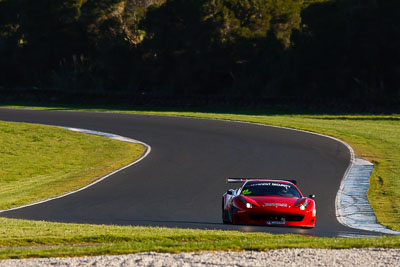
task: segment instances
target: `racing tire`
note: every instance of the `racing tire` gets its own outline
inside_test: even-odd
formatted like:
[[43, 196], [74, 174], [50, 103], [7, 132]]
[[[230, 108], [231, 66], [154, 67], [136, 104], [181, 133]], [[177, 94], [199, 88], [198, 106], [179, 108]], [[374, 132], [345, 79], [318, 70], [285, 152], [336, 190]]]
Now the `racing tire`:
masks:
[[233, 223], [229, 220], [229, 215], [228, 210], [227, 212], [224, 208], [224, 198], [222, 198], [222, 219], [224, 224], [229, 224]]

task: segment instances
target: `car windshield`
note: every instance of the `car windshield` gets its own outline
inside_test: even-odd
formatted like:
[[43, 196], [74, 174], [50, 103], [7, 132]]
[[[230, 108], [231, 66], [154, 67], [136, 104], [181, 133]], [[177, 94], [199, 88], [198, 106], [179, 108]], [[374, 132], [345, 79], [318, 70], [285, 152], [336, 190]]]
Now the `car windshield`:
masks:
[[301, 197], [301, 195], [297, 188], [294, 186], [286, 183], [274, 182], [252, 182], [246, 184], [241, 192], [241, 195], [254, 196], [272, 196], [293, 197]]

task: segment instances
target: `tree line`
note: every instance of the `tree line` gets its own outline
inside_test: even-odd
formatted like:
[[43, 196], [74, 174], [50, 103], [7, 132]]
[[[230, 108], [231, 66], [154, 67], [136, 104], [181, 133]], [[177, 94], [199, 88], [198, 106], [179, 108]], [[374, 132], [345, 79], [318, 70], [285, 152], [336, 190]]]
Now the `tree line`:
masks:
[[298, 102], [316, 98], [325, 101], [338, 101], [399, 104], [400, 96], [400, 1], [394, 0], [34, 0], [0, 0], [0, 88], [37, 88], [37, 92], [68, 92], [109, 96], [128, 96], [132, 99], [143, 97], [161, 99], [187, 99], [214, 98], [217, 102], [223, 99], [241, 99], [249, 102], [264, 99], [293, 99]]

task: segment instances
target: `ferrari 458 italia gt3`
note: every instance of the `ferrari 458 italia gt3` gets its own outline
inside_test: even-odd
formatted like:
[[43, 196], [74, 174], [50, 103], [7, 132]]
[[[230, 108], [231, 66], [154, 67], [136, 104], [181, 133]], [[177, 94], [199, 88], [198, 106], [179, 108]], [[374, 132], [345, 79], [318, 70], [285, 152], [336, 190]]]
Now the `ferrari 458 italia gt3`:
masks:
[[275, 180], [256, 178], [228, 178], [228, 183], [243, 183], [243, 185], [235, 190], [231, 189], [226, 192], [223, 196], [222, 203], [222, 215], [224, 223], [281, 226], [314, 227], [316, 220], [316, 206], [313, 194], [308, 197], [304, 197], [296, 185], [296, 182], [292, 180]]

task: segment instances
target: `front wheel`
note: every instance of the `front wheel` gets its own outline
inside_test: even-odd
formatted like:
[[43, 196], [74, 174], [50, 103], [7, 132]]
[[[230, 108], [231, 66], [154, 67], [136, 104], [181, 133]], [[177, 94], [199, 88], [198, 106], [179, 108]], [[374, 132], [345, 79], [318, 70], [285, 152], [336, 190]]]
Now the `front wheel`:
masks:
[[232, 223], [229, 218], [229, 213], [228, 211], [224, 209], [224, 199], [222, 199], [222, 219], [224, 224], [228, 224]]

